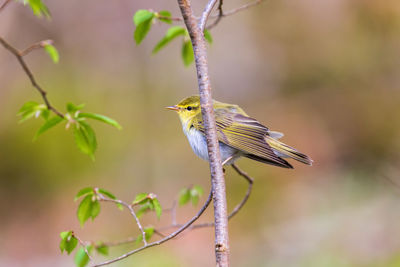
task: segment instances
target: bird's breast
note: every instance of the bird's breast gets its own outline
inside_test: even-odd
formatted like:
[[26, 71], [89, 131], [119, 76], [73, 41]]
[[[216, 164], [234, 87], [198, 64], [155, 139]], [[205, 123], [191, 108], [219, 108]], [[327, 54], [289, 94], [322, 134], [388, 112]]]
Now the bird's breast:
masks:
[[[183, 125], [183, 130], [187, 138], [192, 149], [197, 156], [205, 160], [209, 161], [206, 139], [203, 133], [194, 127], [187, 127], [187, 125]], [[235, 155], [234, 159], [227, 164], [233, 163], [240, 155], [237, 149], [231, 147], [221, 142], [219, 142], [221, 157], [221, 161], [223, 162], [231, 156]]]

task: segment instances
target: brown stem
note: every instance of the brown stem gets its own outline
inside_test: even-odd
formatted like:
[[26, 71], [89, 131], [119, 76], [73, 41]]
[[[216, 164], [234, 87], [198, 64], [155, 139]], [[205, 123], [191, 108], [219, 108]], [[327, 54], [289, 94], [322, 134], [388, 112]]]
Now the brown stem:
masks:
[[35, 48], [30, 49], [30, 47], [21, 52], [17, 49], [8, 43], [1, 37], [0, 38], [0, 42], [3, 46], [3, 47], [9, 51], [15, 56], [30, 80], [33, 87], [41, 94], [42, 98], [46, 105], [48, 109], [49, 110], [50, 110], [57, 115], [62, 118], [64, 118], [64, 115], [51, 105], [47, 97], [47, 92], [43, 90], [39, 84], [36, 81], [32, 73], [25, 62], [23, 58], [23, 54], [24, 56]]
[[133, 250], [114, 259], [97, 264], [92, 267], [95, 267], [102, 266], [110, 264], [118, 261], [138, 252], [148, 248], [151, 247], [159, 245], [175, 237], [179, 234], [186, 229], [201, 216], [206, 209], [210, 203], [212, 198], [212, 191], [210, 191], [210, 193], [205, 203], [196, 215], [190, 220], [180, 228], [174, 232], [160, 240], [150, 243], [137, 249]]
[[[190, 36], [194, 52], [196, 66], [202, 116], [204, 122], [211, 176], [211, 180], [213, 193], [214, 215], [215, 223], [215, 242], [216, 262], [217, 266], [229, 266], [229, 248], [228, 227], [227, 208], [224, 175], [222, 167], [214, 113], [211, 92], [211, 85], [208, 72], [207, 55], [206, 46], [201, 25], [206, 25], [208, 14], [203, 14], [206, 12], [211, 12], [211, 8], [206, 8], [203, 12], [201, 23], [197, 25], [197, 21], [194, 15], [189, 0], [178, 0], [178, 2], [185, 24]], [[209, 7], [215, 4], [215, 0], [210, 0], [206, 6]]]

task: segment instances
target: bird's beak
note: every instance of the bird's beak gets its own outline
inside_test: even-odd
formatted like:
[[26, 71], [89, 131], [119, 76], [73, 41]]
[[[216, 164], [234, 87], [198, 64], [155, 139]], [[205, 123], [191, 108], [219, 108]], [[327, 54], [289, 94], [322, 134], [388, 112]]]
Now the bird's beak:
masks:
[[167, 109], [177, 111], [178, 111], [181, 109], [175, 105], [173, 106], [169, 106], [165, 108]]

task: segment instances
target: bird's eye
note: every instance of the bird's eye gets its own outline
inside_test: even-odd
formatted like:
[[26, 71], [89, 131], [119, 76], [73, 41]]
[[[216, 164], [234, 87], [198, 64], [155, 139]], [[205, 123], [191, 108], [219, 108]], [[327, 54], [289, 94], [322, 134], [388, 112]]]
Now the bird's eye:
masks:
[[191, 111], [192, 109], [191, 105], [190, 107], [189, 105], [187, 108], [188, 111]]

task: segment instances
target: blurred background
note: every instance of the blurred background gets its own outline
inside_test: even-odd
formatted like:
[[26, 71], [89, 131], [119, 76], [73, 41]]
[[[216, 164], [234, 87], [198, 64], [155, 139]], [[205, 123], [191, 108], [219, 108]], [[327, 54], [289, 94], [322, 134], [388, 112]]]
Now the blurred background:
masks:
[[[214, 98], [224, 102], [239, 104], [246, 112], [272, 129], [285, 133], [284, 141], [313, 157], [315, 165], [310, 167], [293, 161], [294, 170], [281, 169], [245, 159], [238, 160], [237, 164], [255, 178], [254, 190], [246, 206], [229, 224], [232, 266], [363, 266], [400, 266], [400, 169], [399, 165], [400, 133], [400, 2], [396, 0], [356, 0], [294, 1], [270, 1], [222, 20], [212, 32], [214, 42], [209, 48], [209, 64]], [[26, 56], [26, 61], [56, 107], [64, 112], [65, 102], [86, 103], [86, 111], [104, 114], [116, 119], [123, 127], [122, 132], [101, 123], [93, 123], [99, 144], [95, 162], [77, 150], [71, 132], [60, 126], [46, 133], [35, 142], [31, 140], [42, 121], [38, 119], [19, 124], [16, 114], [23, 103], [31, 100], [42, 101], [14, 57], [0, 46], [0, 266], [73, 266], [73, 258], [59, 252], [59, 233], [72, 228], [83, 240], [117, 240], [140, 233], [127, 212], [121, 212], [112, 205], [103, 205], [100, 217], [81, 228], [76, 217], [77, 204], [73, 199], [77, 191], [90, 185], [106, 188], [123, 200], [131, 201], [138, 192], [156, 192], [164, 208], [170, 207], [181, 188], [195, 184], [203, 185], [206, 195], [210, 185], [208, 164], [194, 155], [182, 131], [177, 115], [163, 108], [198, 92], [194, 65], [185, 68], [180, 58], [181, 40], [176, 40], [154, 57], [150, 52], [169, 26], [156, 23], [141, 46], [134, 44], [132, 16], [138, 9], [169, 10], [176, 16], [180, 15], [176, 1], [138, 1], [72, 0], [67, 1], [45, 1], [53, 15], [51, 20], [35, 18], [28, 7], [13, 1], [0, 15], [0, 35], [21, 50], [39, 40], [53, 39], [60, 53], [60, 62], [55, 65], [41, 49]], [[202, 229], [189, 232], [161, 246], [149, 249], [113, 266], [214, 266], [213, 229]], [[226, 175], [228, 204], [231, 209], [244, 196], [247, 186], [245, 181], [228, 167]], [[162, 226], [169, 224], [171, 218], [165, 212], [160, 222], [153, 214], [144, 215], [144, 225]], [[200, 208], [189, 205], [178, 209], [178, 220], [183, 223]], [[132, 249], [135, 243], [111, 250], [110, 258]], [[224, 9], [228, 10], [246, 3], [238, 0], [224, 2]], [[197, 15], [207, 1], [193, 1]], [[212, 221], [212, 207], [199, 221]], [[107, 259], [98, 255], [97, 261]]]

